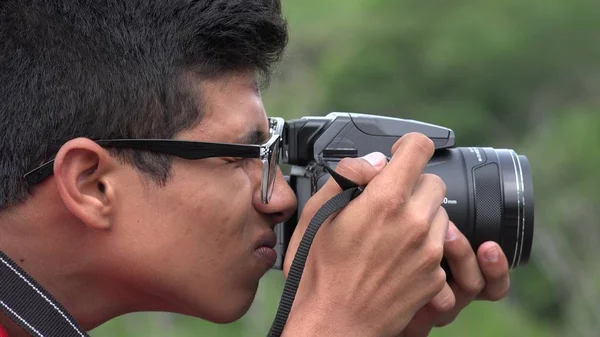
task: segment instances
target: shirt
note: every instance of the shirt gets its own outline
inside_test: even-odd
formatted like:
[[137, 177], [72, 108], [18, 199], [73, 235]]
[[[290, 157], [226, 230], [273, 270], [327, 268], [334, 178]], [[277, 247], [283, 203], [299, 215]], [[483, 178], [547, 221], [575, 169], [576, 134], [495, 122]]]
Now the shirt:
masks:
[[0, 337], [9, 337], [7, 333], [2, 326], [1, 324], [0, 326]]

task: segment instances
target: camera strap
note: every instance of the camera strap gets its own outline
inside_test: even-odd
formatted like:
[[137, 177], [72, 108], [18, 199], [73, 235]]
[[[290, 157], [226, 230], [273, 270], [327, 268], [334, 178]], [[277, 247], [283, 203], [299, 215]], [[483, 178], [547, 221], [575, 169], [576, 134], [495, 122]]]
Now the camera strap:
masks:
[[4, 253], [0, 251], [0, 308], [8, 317], [19, 325], [32, 336], [41, 337], [88, 337], [87, 333], [54, 297]]
[[267, 337], [277, 337], [281, 336], [286, 323], [299, 286], [310, 248], [317, 232], [325, 221], [333, 214], [346, 206], [355, 198], [362, 193], [363, 189], [350, 180], [338, 174], [326, 164], [321, 163], [342, 189], [343, 191], [329, 200], [320, 208], [312, 219], [306, 230], [300, 243], [289, 271], [284, 287], [283, 293], [279, 305], [278, 310], [270, 331]]

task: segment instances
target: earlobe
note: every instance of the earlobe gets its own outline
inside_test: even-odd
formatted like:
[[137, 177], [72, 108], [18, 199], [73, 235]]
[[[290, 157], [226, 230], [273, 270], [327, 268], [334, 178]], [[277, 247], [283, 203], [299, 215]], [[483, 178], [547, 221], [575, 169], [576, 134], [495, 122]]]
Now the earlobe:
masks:
[[58, 191], [63, 203], [71, 213], [77, 217], [87, 226], [92, 229], [103, 230], [109, 229], [112, 224], [115, 196], [113, 182], [110, 175], [115, 167], [114, 161], [106, 150], [90, 139], [84, 138], [76, 138], [63, 145], [57, 154], [54, 165], [54, 173]]

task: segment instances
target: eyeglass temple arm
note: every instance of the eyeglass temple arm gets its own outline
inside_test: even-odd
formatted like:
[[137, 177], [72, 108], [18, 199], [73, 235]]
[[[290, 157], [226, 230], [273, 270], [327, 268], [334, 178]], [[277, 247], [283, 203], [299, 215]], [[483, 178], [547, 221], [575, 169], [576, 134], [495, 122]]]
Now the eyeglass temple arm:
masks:
[[32, 186], [40, 183], [44, 180], [49, 177], [53, 174], [54, 158], [40, 166], [28, 172], [23, 176], [26, 180], [29, 185]]
[[[104, 147], [133, 149], [151, 151], [163, 154], [173, 155], [182, 158], [191, 160], [215, 157], [229, 157], [256, 158], [260, 158], [260, 146], [256, 145], [246, 145], [213, 143], [191, 142], [175, 140], [159, 140], [145, 139], [135, 140], [124, 139], [120, 140], [99, 140], [95, 142]], [[53, 170], [54, 158], [40, 166], [26, 173], [24, 177], [29, 185], [35, 185], [40, 183], [53, 174]]]

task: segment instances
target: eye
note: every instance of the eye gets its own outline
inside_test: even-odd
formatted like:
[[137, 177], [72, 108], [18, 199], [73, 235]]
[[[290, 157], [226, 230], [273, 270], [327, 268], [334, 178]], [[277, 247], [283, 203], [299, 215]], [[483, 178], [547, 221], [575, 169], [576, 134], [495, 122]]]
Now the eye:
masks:
[[226, 162], [231, 163], [239, 163], [243, 162], [246, 158], [238, 157], [225, 157], [223, 158]]
[[245, 166], [253, 162], [254, 158], [234, 157], [228, 157], [223, 159], [227, 162], [227, 165], [231, 165], [236, 168], [239, 167]]

